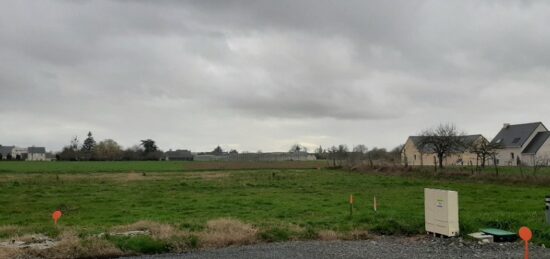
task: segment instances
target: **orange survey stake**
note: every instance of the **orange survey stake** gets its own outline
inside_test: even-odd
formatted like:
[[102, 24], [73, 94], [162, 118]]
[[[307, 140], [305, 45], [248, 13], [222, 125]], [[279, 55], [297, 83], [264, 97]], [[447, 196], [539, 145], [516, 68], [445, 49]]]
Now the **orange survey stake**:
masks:
[[525, 244], [525, 259], [528, 259], [529, 257], [528, 243], [531, 238], [532, 238], [532, 234], [531, 230], [527, 227], [521, 227], [519, 231], [519, 235], [522, 240], [524, 240]]
[[58, 220], [61, 218], [62, 214], [63, 213], [59, 210], [56, 210], [52, 215], [52, 217], [54, 221], [55, 224], [57, 224]]

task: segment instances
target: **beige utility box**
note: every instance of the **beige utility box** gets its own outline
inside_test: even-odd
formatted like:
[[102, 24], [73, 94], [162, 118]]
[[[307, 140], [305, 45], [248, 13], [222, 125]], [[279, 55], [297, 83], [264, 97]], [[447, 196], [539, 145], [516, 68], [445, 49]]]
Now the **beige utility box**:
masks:
[[427, 232], [439, 234], [447, 236], [457, 236], [459, 232], [458, 196], [458, 192], [454, 191], [432, 189], [424, 188], [425, 198], [425, 227]]

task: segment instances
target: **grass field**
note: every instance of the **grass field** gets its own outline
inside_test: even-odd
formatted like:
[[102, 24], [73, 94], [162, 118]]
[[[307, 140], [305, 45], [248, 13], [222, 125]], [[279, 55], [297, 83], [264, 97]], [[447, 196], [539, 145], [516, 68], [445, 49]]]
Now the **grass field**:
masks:
[[59, 174], [70, 173], [123, 172], [173, 172], [190, 171], [236, 169], [275, 169], [279, 168], [302, 169], [323, 167], [328, 164], [324, 161], [296, 161], [274, 162], [217, 162], [179, 161], [80, 161], [76, 162], [62, 161], [49, 162], [35, 161], [31, 162], [9, 161], [0, 161], [0, 173], [54, 173]]
[[[206, 230], [208, 221], [223, 218], [237, 219], [258, 228], [260, 239], [269, 241], [296, 238], [315, 238], [322, 232], [348, 233], [354, 231], [367, 231], [371, 233], [411, 235], [424, 233], [423, 191], [424, 187], [451, 189], [459, 192], [461, 233], [465, 234], [475, 231], [482, 227], [495, 227], [515, 231], [524, 224], [534, 230], [534, 242], [550, 245], [550, 227], [544, 224], [544, 196], [550, 194], [550, 188], [524, 184], [492, 184], [435, 179], [392, 176], [363, 173], [351, 173], [338, 170], [318, 169], [289, 169], [207, 170], [204, 165], [200, 166], [202, 171], [185, 171], [181, 169], [188, 163], [174, 162], [119, 162], [105, 163], [91, 162], [87, 163], [52, 164], [40, 171], [40, 163], [0, 163], [0, 230], [0, 238], [27, 233], [44, 233], [54, 237], [67, 230], [73, 230], [83, 237], [105, 232], [117, 226], [130, 224], [143, 220], [172, 225], [180, 230], [190, 232]], [[53, 226], [50, 213], [59, 208], [65, 212], [59, 226]], [[355, 196], [356, 203], [353, 218], [349, 214], [348, 198], [351, 193]], [[379, 202], [378, 213], [371, 210], [374, 195]], [[116, 239], [110, 239], [121, 249], [128, 243]], [[29, 167], [26, 171], [21, 168], [23, 164]], [[55, 174], [56, 170], [65, 174]]]

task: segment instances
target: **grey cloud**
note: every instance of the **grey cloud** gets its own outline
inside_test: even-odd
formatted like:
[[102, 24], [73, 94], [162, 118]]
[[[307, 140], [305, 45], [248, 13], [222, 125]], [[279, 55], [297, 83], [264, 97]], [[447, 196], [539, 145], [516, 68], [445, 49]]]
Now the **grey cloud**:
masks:
[[[44, 131], [56, 139], [43, 142], [57, 149], [72, 135], [93, 129], [101, 136], [119, 139], [125, 145], [130, 145], [145, 137], [155, 137], [165, 148], [188, 144], [191, 148], [205, 149], [218, 144], [237, 145], [250, 151], [280, 149], [289, 143], [301, 141], [327, 145], [335, 142], [360, 143], [390, 147], [401, 142], [403, 136], [440, 121], [452, 121], [490, 136], [492, 129], [487, 121], [482, 128], [478, 122], [489, 117], [497, 124], [507, 121], [544, 120], [546, 115], [542, 112], [505, 111], [510, 103], [543, 112], [550, 94], [547, 87], [550, 58], [550, 34], [546, 33], [550, 18], [550, 3], [543, 1], [309, 1], [103, 1], [16, 1], [4, 4], [0, 11], [0, 100], [7, 109], [0, 110], [0, 121], [29, 125], [26, 131], [16, 132], [0, 128], [0, 143], [29, 141], [28, 135], [44, 136]], [[243, 125], [253, 133], [243, 134]]]

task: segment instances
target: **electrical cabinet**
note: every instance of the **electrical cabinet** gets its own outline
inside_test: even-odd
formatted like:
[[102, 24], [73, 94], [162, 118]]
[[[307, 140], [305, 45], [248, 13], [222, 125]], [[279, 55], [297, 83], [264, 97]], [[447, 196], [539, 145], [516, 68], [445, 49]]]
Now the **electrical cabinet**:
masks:
[[459, 232], [458, 193], [454, 191], [443, 190], [424, 188], [425, 200], [425, 227], [427, 232], [439, 234], [451, 237], [452, 236], [457, 236]]

